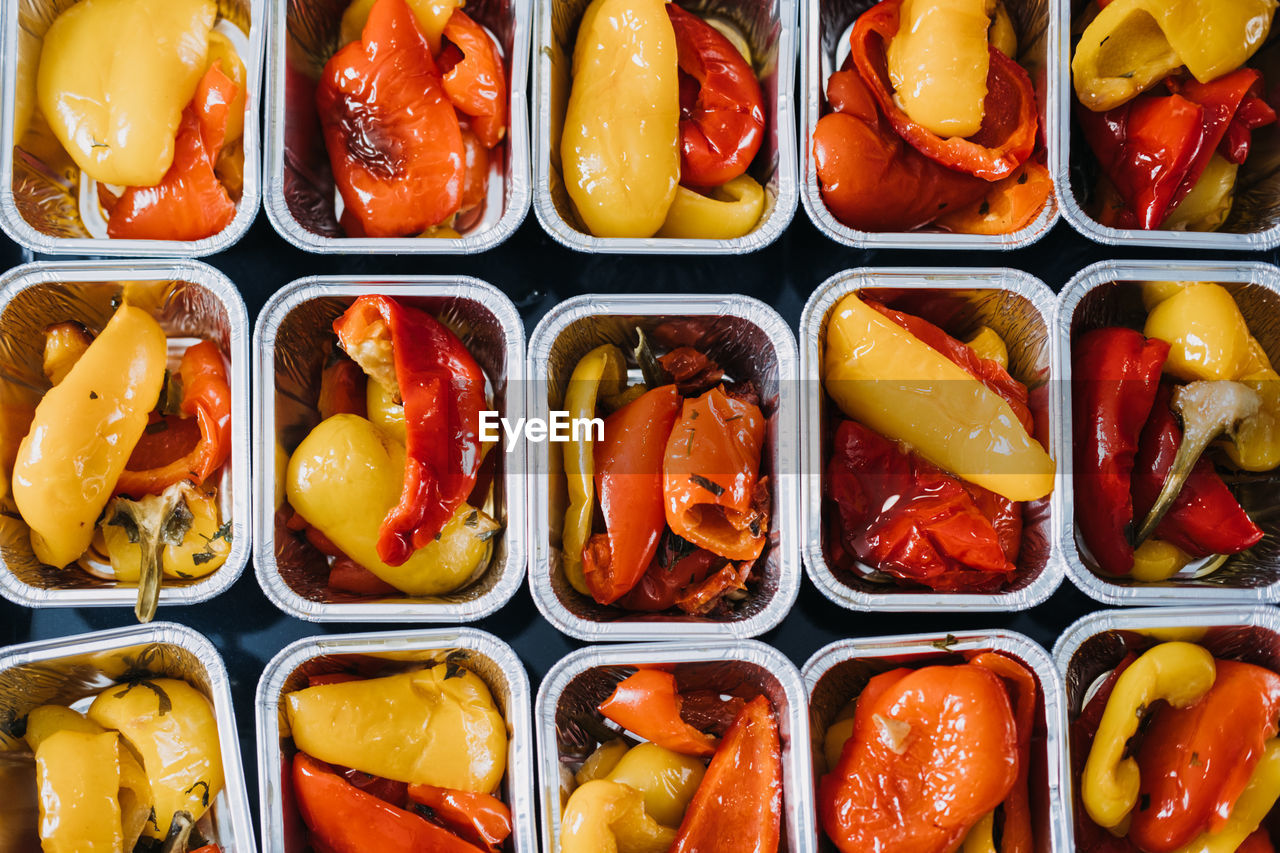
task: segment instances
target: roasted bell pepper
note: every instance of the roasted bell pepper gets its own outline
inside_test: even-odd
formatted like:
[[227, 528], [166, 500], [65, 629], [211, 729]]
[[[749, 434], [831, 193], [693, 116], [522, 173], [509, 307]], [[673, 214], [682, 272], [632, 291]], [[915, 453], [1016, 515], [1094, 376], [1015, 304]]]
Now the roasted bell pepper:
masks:
[[60, 383], [66, 376], [87, 350], [93, 339], [81, 324], [69, 321], [52, 325], [45, 330], [45, 342], [42, 357], [42, 369], [51, 387]]
[[1141, 655], [1117, 677], [1105, 706], [1082, 773], [1081, 798], [1088, 815], [1097, 825], [1108, 829], [1119, 826], [1138, 804], [1141, 782], [1138, 761], [1127, 753], [1127, 745], [1142, 723], [1144, 709], [1162, 699], [1175, 708], [1187, 708], [1199, 701], [1213, 686], [1216, 671], [1214, 659], [1204, 648], [1191, 643], [1175, 641], [1156, 645]]
[[1175, 853], [1240, 853], [1247, 839], [1255, 833], [1280, 798], [1280, 739], [1273, 739], [1267, 742], [1263, 754], [1245, 788], [1237, 800], [1230, 816], [1218, 831], [1204, 834], [1179, 849]]
[[560, 853], [598, 853], [612, 850], [639, 853], [659, 853], [670, 850], [676, 834], [672, 828], [661, 825], [645, 812], [643, 793], [627, 785], [598, 778], [581, 785], [570, 795], [561, 818]]
[[357, 853], [371, 849], [393, 853], [412, 853], [429, 850], [444, 853], [482, 853], [482, 849], [413, 813], [398, 808], [352, 785], [323, 764], [304, 752], [298, 752], [293, 759], [292, 786], [299, 810], [313, 840], [332, 853]]
[[662, 478], [665, 444], [680, 411], [682, 398], [673, 384], [651, 390], [605, 419], [603, 441], [594, 445], [596, 489], [607, 533], [593, 535], [584, 548], [582, 558], [586, 584], [594, 599], [601, 604], [611, 604], [635, 586], [654, 558], [665, 524]]
[[79, 853], [83, 851], [118, 851], [124, 849], [121, 808], [119, 800], [120, 778], [118, 735], [114, 732], [87, 733], [80, 731], [64, 730], [53, 733], [35, 749], [36, 781], [40, 807], [40, 848], [47, 853]]
[[975, 824], [1007, 798], [1019, 774], [1018, 731], [1007, 693], [998, 676], [983, 667], [964, 664], [892, 671], [872, 678], [857, 701], [853, 732], [835, 768], [820, 780], [818, 791], [819, 820], [828, 837], [845, 853], [863, 853], [869, 850], [955, 850]]
[[429, 809], [433, 817], [443, 823], [452, 831], [470, 842], [490, 851], [496, 851], [512, 831], [510, 810], [502, 801], [487, 793], [467, 792], [427, 785], [408, 785], [407, 795], [413, 802]]
[[466, 792], [490, 793], [498, 787], [506, 766], [508, 730], [485, 682], [471, 671], [449, 662], [424, 669], [377, 678], [314, 686], [288, 694], [284, 703], [292, 734], [299, 749], [319, 759], [396, 781], [450, 788]]
[[754, 229], [764, 211], [765, 189], [750, 175], [743, 174], [718, 187], [710, 189], [707, 194], [679, 186], [664, 222], [656, 236], [663, 237], [705, 239], [731, 239], [743, 236]]
[[88, 709], [87, 717], [104, 728], [116, 730], [140, 756], [149, 782], [155, 810], [153, 822], [148, 823], [144, 834], [157, 839], [165, 838], [176, 815], [185, 811], [194, 822], [208, 811], [224, 785], [221, 744], [213, 706], [207, 697], [185, 681], [169, 678], [139, 680], [118, 688], [110, 688], [98, 695]]
[[[376, 384], [382, 398], [390, 402], [390, 396], [380, 384], [368, 382], [366, 376], [354, 362], [340, 357], [324, 367], [321, 374], [320, 389], [316, 407], [322, 421], [337, 414], [352, 414], [364, 417], [369, 416], [369, 399], [374, 393], [372, 386]], [[403, 443], [405, 437], [401, 433], [398, 437]], [[403, 430], [403, 419], [400, 424]]]
[[1265, 829], [1260, 829], [1248, 837], [1241, 846], [1236, 849], [1235, 853], [1275, 853], [1275, 849], [1268, 833]]
[[675, 535], [728, 559], [753, 561], [761, 554], [768, 535], [768, 494], [759, 472], [765, 427], [764, 417], [757, 405], [726, 395], [722, 387], [714, 388], [694, 400], [686, 400], [666, 443], [662, 482], [667, 524]]
[[345, 206], [341, 222], [351, 237], [400, 237], [418, 234], [450, 217], [460, 206], [464, 173], [464, 150], [460, 126], [454, 108], [446, 96], [431, 49], [405, 0], [376, 0], [359, 41], [344, 46], [328, 61], [316, 93], [316, 104], [334, 177]]
[[454, 10], [443, 32], [444, 37], [462, 53], [462, 59], [443, 73], [443, 87], [450, 100], [459, 111], [471, 117], [471, 128], [486, 149], [491, 149], [501, 142], [506, 133], [508, 101], [507, 83], [502, 58], [495, 43], [485, 30], [460, 8]]
[[1115, 575], [1127, 574], [1133, 566], [1133, 546], [1129, 534], [1134, 518], [1131, 478], [1143, 428], [1149, 417], [1159, 386], [1160, 372], [1169, 351], [1168, 343], [1126, 328], [1110, 327], [1087, 332], [1073, 343], [1072, 386], [1074, 437], [1075, 508], [1077, 532], [1102, 571]]
[[1262, 756], [1267, 741], [1276, 736], [1280, 706], [1280, 675], [1261, 667], [1230, 660], [1218, 660], [1213, 686], [1197, 703], [1183, 709], [1159, 704], [1136, 752], [1141, 782], [1138, 809], [1134, 812], [1128, 835], [1144, 850], [1161, 853], [1177, 849], [1203, 833], [1222, 829]]
[[993, 47], [988, 46], [989, 60], [981, 128], [969, 137], [941, 136], [913, 120], [897, 103], [886, 56], [899, 31], [902, 0], [881, 0], [856, 20], [850, 38], [854, 65], [882, 111], [899, 136], [927, 157], [949, 168], [992, 181], [1006, 177], [1033, 153], [1038, 129], [1036, 94], [1028, 74], [1018, 63]]
[[560, 149], [565, 188], [588, 231], [598, 237], [651, 237], [661, 227], [674, 198], [680, 175], [679, 123], [680, 119], [677, 43], [664, 0], [593, 0], [582, 16], [572, 63], [572, 80]]
[[626, 753], [630, 751], [630, 745], [621, 738], [613, 738], [597, 746], [574, 775], [574, 780], [578, 787], [596, 779], [605, 779]]
[[677, 607], [684, 598], [688, 589], [698, 586], [717, 573], [726, 563], [725, 559], [703, 549], [696, 549], [686, 554], [666, 553], [660, 548], [658, 553], [636, 585], [616, 603], [626, 610], [646, 612], [657, 612]]
[[607, 778], [611, 781], [627, 785], [642, 792], [646, 812], [662, 825], [674, 828], [679, 827], [692, 799], [704, 778], [707, 769], [701, 759], [681, 754], [652, 743], [641, 743], [628, 750], [609, 771]]
[[748, 702], [721, 741], [685, 813], [670, 853], [699, 853], [710, 849], [730, 853], [776, 853], [779, 845], [783, 794], [781, 748], [777, 719], [769, 700], [761, 695]]
[[12, 493], [18, 509], [31, 531], [31, 544], [38, 560], [62, 568], [76, 559], [90, 546], [96, 523], [127, 463], [131, 450], [142, 435], [163, 384], [166, 358], [166, 333], [148, 312], [127, 304], [120, 307], [63, 380], [45, 394], [38, 405], [28, 433], [19, 446], [12, 474]]
[[[408, 5], [413, 12], [419, 29], [427, 39], [433, 56], [441, 54], [444, 30], [456, 9], [463, 8], [466, 0], [408, 0]], [[339, 35], [341, 46], [360, 39], [376, 0], [353, 0], [343, 13]]]
[[680, 181], [684, 186], [709, 188], [724, 184], [742, 175], [751, 164], [764, 139], [765, 116], [762, 94], [754, 70], [729, 40], [702, 19], [670, 2], [666, 7], [676, 38], [680, 87]]
[[1206, 380], [1234, 380], [1248, 372], [1254, 359], [1253, 350], [1255, 343], [1247, 324], [1230, 292], [1219, 284], [1206, 282], [1188, 282], [1150, 308], [1143, 331], [1149, 337], [1161, 339], [1171, 345], [1164, 371], [1183, 381]]
[[[389, 388], [404, 402], [406, 429], [404, 483], [399, 504], [388, 514], [378, 535], [378, 555], [386, 564], [400, 565], [435, 538], [473, 490], [482, 458], [478, 436], [480, 411], [485, 408], [485, 375], [463, 343], [439, 321], [420, 309], [405, 305], [388, 296], [361, 296], [332, 326], [342, 348], [373, 378]], [[404, 0], [380, 0], [400, 3]]]
[[44, 36], [36, 87], [40, 109], [61, 144], [85, 173], [101, 182], [126, 186], [156, 186], [175, 161], [175, 140], [187, 106], [206, 67], [210, 32], [218, 15], [215, 0], [82, 0], [64, 7]]
[[[1210, 460], [1202, 456], [1197, 462], [1170, 509], [1154, 532], [1157, 537], [1172, 544], [1195, 560], [1215, 554], [1234, 554], [1253, 546], [1263, 537], [1263, 531], [1250, 519], [1219, 475]], [[1135, 516], [1142, 519], [1151, 510], [1171, 469], [1182, 439], [1182, 431], [1169, 405], [1173, 388], [1165, 381], [1160, 387], [1148, 420], [1140, 436], [1131, 485]]]
[[[971, 664], [989, 669], [1002, 679], [1011, 694], [1017, 731], [1018, 755], [1018, 773], [1014, 785], [1002, 806], [1003, 814], [1000, 853], [1032, 853], [1034, 846], [1030, 801], [1029, 778], [1031, 763], [1030, 750], [1035, 720], [1039, 689], [1036, 677], [1026, 666], [1007, 655], [997, 652], [984, 652], [970, 657]], [[981, 837], [987, 838], [991, 830], [989, 825]]]
[[618, 683], [613, 693], [597, 707], [599, 712], [617, 724], [643, 738], [667, 749], [686, 755], [706, 757], [715, 753], [716, 739], [688, 724], [680, 716], [682, 700], [678, 691], [675, 678], [671, 673], [656, 669], [642, 669]]
[[[201, 341], [186, 350], [180, 362], [177, 375], [181, 390], [180, 415], [184, 418], [195, 418], [199, 427], [199, 440], [189, 452], [176, 459], [164, 459], [163, 452], [149, 453], [152, 436], [162, 436], [177, 418], [153, 422], [135, 447], [127, 467], [116, 482], [115, 493], [137, 497], [160, 493], [173, 484], [184, 481], [199, 485], [211, 477], [225, 462], [231, 451], [231, 395], [224, 358], [216, 345], [208, 341]], [[156, 424], [165, 424], [164, 428], [156, 429]]]
[[1037, 500], [1053, 489], [1055, 464], [1042, 445], [1025, 430], [1008, 402], [936, 349], [912, 335], [853, 293], [843, 298], [832, 310], [824, 356], [823, 380], [826, 391], [845, 414], [887, 438], [903, 442], [922, 457], [951, 474], [1014, 501]]
[[943, 215], [935, 221], [939, 228], [956, 233], [994, 235], [1012, 234], [1030, 226], [1040, 215], [1048, 200], [1053, 194], [1053, 181], [1045, 165], [1032, 159], [1025, 162], [1007, 177], [990, 185], [987, 194], [980, 199]]
[[241, 88], [216, 63], [200, 78], [194, 97], [183, 113], [174, 145], [172, 164], [160, 181], [152, 185], [129, 185], [117, 200], [99, 183], [99, 196], [108, 212], [107, 234], [114, 239], [201, 240], [223, 231], [236, 216], [236, 205], [214, 171], [226, 138], [232, 107]]

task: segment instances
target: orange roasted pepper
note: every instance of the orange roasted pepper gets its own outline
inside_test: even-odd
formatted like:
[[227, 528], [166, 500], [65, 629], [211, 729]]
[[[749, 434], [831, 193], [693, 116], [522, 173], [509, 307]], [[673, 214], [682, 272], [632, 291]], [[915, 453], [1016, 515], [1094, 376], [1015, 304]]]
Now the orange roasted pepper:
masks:
[[471, 128], [486, 149], [491, 149], [501, 142], [506, 133], [508, 96], [504, 65], [496, 45], [482, 27], [460, 9], [455, 9], [445, 27], [444, 36], [462, 56], [451, 68], [446, 67], [448, 52], [439, 59], [445, 93], [458, 111], [471, 118]]
[[1016, 660], [997, 652], [985, 652], [971, 657], [970, 663], [990, 670], [1003, 680], [1013, 699], [1015, 723], [1017, 728], [1018, 772], [1014, 785], [1003, 805], [1004, 818], [1000, 849], [1001, 853], [1030, 853], [1034, 850], [1028, 781], [1030, 765], [1030, 745], [1037, 703], [1038, 689], [1036, 678], [1030, 670]]
[[408, 796], [413, 802], [428, 808], [436, 819], [464, 840], [495, 852], [512, 832], [511, 813], [507, 805], [497, 798], [487, 793], [466, 791], [422, 784], [410, 784], [407, 789]]
[[686, 755], [705, 757], [715, 754], [716, 739], [686, 723], [681, 717], [681, 698], [678, 692], [675, 678], [671, 673], [656, 669], [641, 669], [619, 683], [612, 694], [597, 707], [601, 714], [629, 731], [666, 749]]

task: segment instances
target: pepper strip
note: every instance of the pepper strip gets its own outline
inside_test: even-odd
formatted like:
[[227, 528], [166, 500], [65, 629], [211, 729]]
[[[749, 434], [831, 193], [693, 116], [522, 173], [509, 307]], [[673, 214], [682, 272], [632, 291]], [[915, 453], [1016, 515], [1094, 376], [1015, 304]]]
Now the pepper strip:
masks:
[[481, 845], [493, 853], [512, 832], [511, 815], [509, 808], [500, 800], [489, 794], [478, 792], [469, 792], [422, 784], [411, 784], [407, 788], [408, 797], [415, 803], [429, 808], [434, 816], [456, 833], [470, 841]]
[[485, 375], [461, 341], [440, 322], [422, 310], [406, 306], [385, 295], [360, 296], [332, 325], [343, 349], [368, 371], [371, 359], [382, 366], [389, 345], [396, 383], [405, 408], [406, 448], [404, 483], [399, 505], [390, 510], [379, 529], [378, 556], [390, 566], [403, 565], [415, 551], [433, 541], [474, 488], [482, 457], [478, 433], [479, 413], [485, 406]]
[[662, 747], [681, 754], [702, 757], [712, 756], [715, 752], [716, 739], [696, 729], [681, 718], [681, 698], [678, 692], [675, 678], [670, 672], [654, 669], [641, 669], [619, 683], [612, 694], [598, 706], [599, 713], [631, 732]]
[[471, 127], [485, 149], [493, 149], [506, 135], [508, 94], [504, 65], [496, 45], [484, 29], [460, 8], [454, 10], [443, 30], [444, 37], [461, 51], [462, 59], [450, 68], [441, 67], [443, 88], [449, 99], [458, 110], [472, 118]]
[[1028, 781], [1030, 765], [1030, 747], [1038, 696], [1038, 688], [1035, 676], [1027, 667], [1010, 657], [997, 652], [985, 652], [972, 657], [969, 663], [989, 669], [1004, 681], [1007, 689], [1013, 687], [1015, 724], [1017, 729], [1018, 773], [1009, 795], [1003, 804], [1004, 818], [1000, 849], [1001, 853], [1031, 853], [1034, 847]]
[[1034, 87], [1025, 69], [994, 47], [990, 47], [990, 60], [982, 128], [970, 138], [942, 138], [912, 120], [896, 103], [887, 68], [886, 48], [898, 31], [901, 0], [883, 0], [859, 17], [851, 33], [852, 58], [861, 77], [870, 89], [882, 112], [900, 136], [927, 157], [947, 167], [991, 181], [1005, 177], [1032, 155], [1037, 134], [1036, 99]]

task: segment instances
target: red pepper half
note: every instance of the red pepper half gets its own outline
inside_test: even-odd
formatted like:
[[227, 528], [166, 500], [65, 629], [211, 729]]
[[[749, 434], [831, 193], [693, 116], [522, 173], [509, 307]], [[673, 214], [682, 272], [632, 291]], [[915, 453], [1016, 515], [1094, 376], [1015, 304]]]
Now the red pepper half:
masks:
[[753, 69], [728, 39], [700, 18], [671, 2], [666, 8], [675, 33], [679, 71], [681, 115], [680, 126], [681, 163], [680, 182], [691, 187], [712, 187], [721, 185], [745, 173], [763, 142], [765, 122], [764, 106], [760, 86]]
[[1076, 529], [1101, 570], [1112, 575], [1126, 575], [1132, 570], [1134, 549], [1129, 536], [1134, 516], [1131, 480], [1140, 435], [1150, 414], [1158, 391], [1161, 372], [1170, 349], [1169, 343], [1121, 326], [1090, 330], [1073, 343], [1072, 382]]
[[151, 447], [146, 435], [135, 448], [128, 465], [116, 483], [115, 493], [139, 497], [146, 494], [158, 494], [172, 484], [186, 480], [200, 485], [224, 464], [231, 450], [231, 394], [223, 357], [216, 345], [208, 341], [201, 341], [186, 350], [179, 364], [178, 375], [182, 387], [181, 418], [164, 418], [167, 429], [158, 431], [161, 435], [170, 428], [177, 430], [181, 421], [194, 418], [199, 428], [199, 439], [191, 450], [179, 458], [161, 460], [147, 452]]
[[445, 220], [459, 209], [465, 168], [464, 148], [457, 115], [445, 92], [428, 43], [405, 0], [376, 0], [360, 39], [341, 48], [326, 64], [316, 95], [317, 109], [335, 180], [345, 206], [341, 222], [350, 236], [395, 237], [415, 235]]
[[509, 808], [500, 800], [486, 793], [468, 792], [422, 784], [408, 785], [408, 797], [414, 802], [429, 809], [433, 817], [455, 833], [493, 853], [512, 832], [511, 815]]
[[650, 390], [605, 419], [603, 441], [596, 442], [593, 449], [597, 492], [607, 532], [593, 535], [583, 548], [583, 569], [587, 586], [595, 600], [602, 604], [611, 604], [631, 590], [645, 573], [654, 557], [666, 522], [662, 486], [662, 468], [665, 445], [681, 408], [682, 398], [673, 384]]
[[460, 51], [463, 58], [443, 73], [443, 88], [449, 99], [459, 111], [471, 117], [471, 127], [486, 149], [491, 149], [501, 142], [506, 133], [508, 97], [505, 69], [496, 45], [486, 31], [460, 8], [453, 11], [443, 31], [444, 37]]
[[1151, 853], [1171, 853], [1205, 832], [1219, 830], [1224, 825], [1264, 751], [1265, 743], [1277, 734], [1277, 718], [1280, 714], [1280, 675], [1262, 667], [1230, 660], [1217, 660], [1215, 681], [1207, 694], [1189, 708], [1174, 708], [1163, 703], [1157, 708], [1137, 750], [1141, 784], [1138, 808], [1134, 811], [1129, 836], [1142, 849]]
[[776, 717], [768, 699], [757, 695], [743, 709], [725, 735], [687, 809], [670, 853], [700, 853], [713, 850], [722, 853], [775, 853], [779, 847], [783, 791], [780, 737]]
[[99, 184], [99, 198], [108, 212], [107, 235], [116, 239], [200, 240], [218, 233], [228, 226], [236, 215], [236, 206], [214, 171], [224, 140], [230, 107], [239, 89], [215, 62], [201, 78], [192, 101], [184, 111], [175, 141], [174, 161], [158, 185], [151, 187], [128, 187], [117, 200]]
[[870, 232], [909, 231], [928, 225], [941, 216], [976, 201], [990, 190], [990, 182], [948, 168], [925, 156], [902, 140], [885, 118], [864, 81], [855, 70], [843, 70], [832, 74], [827, 83], [827, 98], [833, 112], [820, 118], [813, 135], [813, 155], [824, 201], [835, 216], [848, 227]]
[[385, 347], [389, 346], [398, 390], [405, 407], [406, 451], [404, 486], [399, 504], [388, 513], [379, 531], [378, 556], [389, 565], [402, 565], [413, 552], [431, 542], [460, 505], [472, 492], [482, 459], [478, 434], [479, 414], [485, 406], [485, 375], [463, 343], [432, 315], [382, 295], [360, 296], [332, 326], [344, 350], [360, 363], [360, 355], [371, 349], [385, 357]]
[[668, 672], [656, 669], [641, 669], [619, 683], [612, 694], [598, 706], [599, 712], [628, 731], [665, 748], [682, 754], [703, 757], [712, 756], [715, 751], [716, 739], [693, 727], [681, 718], [681, 700], [674, 676]]
[[298, 752], [293, 761], [293, 787], [299, 811], [310, 833], [313, 845], [334, 853], [363, 853], [372, 849], [385, 853], [419, 853], [424, 850], [442, 853], [485, 853], [480, 848], [410, 812], [398, 808], [352, 785], [328, 767], [305, 753]]
[[1002, 679], [1010, 690], [1017, 730], [1018, 772], [1014, 785], [1002, 806], [1003, 818], [1000, 853], [1032, 853], [1034, 846], [1028, 781], [1030, 768], [1030, 748], [1038, 700], [1038, 684], [1035, 676], [1027, 667], [1010, 657], [998, 652], [985, 652], [972, 656], [970, 663], [990, 670]]
[[947, 167], [991, 181], [1005, 177], [1032, 155], [1038, 127], [1035, 89], [1025, 69], [993, 46], [989, 48], [990, 56], [983, 121], [980, 130], [970, 138], [942, 138], [912, 120], [896, 103], [892, 84], [889, 79], [886, 54], [888, 45], [899, 30], [901, 0], [882, 0], [859, 17], [851, 33], [852, 58], [858, 72], [882, 111], [899, 136], [927, 157]]
[[[1253, 546], [1262, 538], [1263, 532], [1247, 515], [1217, 472], [1210, 460], [1202, 456], [1197, 462], [1170, 509], [1155, 531], [1155, 536], [1172, 544], [1196, 559], [1216, 554], [1234, 554]], [[1182, 432], [1169, 404], [1173, 389], [1172, 383], [1162, 382], [1148, 420], [1141, 435], [1131, 484], [1135, 517], [1144, 518], [1156, 500], [1182, 440]]]

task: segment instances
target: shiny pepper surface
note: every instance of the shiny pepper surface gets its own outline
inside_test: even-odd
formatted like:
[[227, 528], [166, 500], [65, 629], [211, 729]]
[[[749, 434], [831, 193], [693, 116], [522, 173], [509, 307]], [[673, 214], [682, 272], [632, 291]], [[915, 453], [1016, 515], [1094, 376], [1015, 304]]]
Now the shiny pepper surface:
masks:
[[175, 138], [182, 115], [206, 66], [210, 31], [217, 17], [214, 0], [79, 0], [58, 16], [44, 37], [36, 88], [40, 107], [62, 145], [86, 174], [104, 183], [132, 186], [153, 186], [161, 181], [174, 159]]
[[397, 781], [486, 793], [496, 790], [506, 768], [507, 728], [482, 678], [453, 664], [439, 664], [430, 668], [372, 679], [317, 685], [287, 695], [286, 709], [292, 735], [300, 750], [324, 761]]
[[566, 189], [587, 229], [596, 237], [643, 238], [652, 236], [662, 226], [675, 195], [680, 173], [678, 65], [676, 39], [663, 0], [595, 0], [585, 11], [579, 28], [572, 65], [572, 82], [560, 150]]
[[40, 845], [43, 853], [118, 853], [124, 845], [118, 797], [120, 782], [118, 736], [113, 732], [90, 733], [64, 730], [52, 734], [40, 744], [35, 753], [37, 789], [40, 803]]

